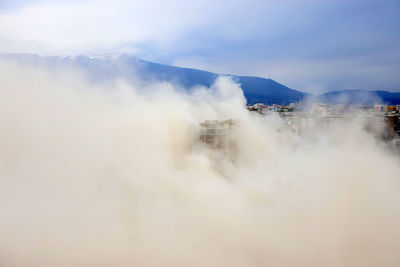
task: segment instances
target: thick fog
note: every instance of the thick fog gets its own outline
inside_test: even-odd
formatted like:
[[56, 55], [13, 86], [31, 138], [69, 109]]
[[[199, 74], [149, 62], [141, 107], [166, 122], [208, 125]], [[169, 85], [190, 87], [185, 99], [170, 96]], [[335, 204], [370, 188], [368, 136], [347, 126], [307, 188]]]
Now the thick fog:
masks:
[[[0, 266], [269, 266], [400, 266], [400, 159], [387, 150], [373, 135], [364, 131], [362, 122], [344, 123], [318, 128], [310, 137], [301, 137], [289, 131], [279, 130], [280, 118], [273, 116], [262, 117], [246, 110], [241, 87], [226, 77], [221, 78], [210, 88], [198, 88], [188, 95], [174, 85], [163, 83], [140, 83], [135, 87], [121, 80], [106, 86], [94, 85], [77, 71], [54, 72], [2, 62], [0, 70]], [[236, 149], [233, 157], [198, 144], [197, 130], [201, 122], [208, 119], [231, 119], [239, 120], [234, 138]]]

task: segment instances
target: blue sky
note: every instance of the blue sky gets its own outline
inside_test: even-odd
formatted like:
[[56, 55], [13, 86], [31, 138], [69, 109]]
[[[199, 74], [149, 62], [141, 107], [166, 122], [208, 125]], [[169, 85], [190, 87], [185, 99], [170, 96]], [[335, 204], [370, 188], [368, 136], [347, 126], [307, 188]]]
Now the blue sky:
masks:
[[48, 0], [0, 0], [0, 53], [37, 53], [43, 55], [129, 53], [148, 60], [177, 66], [198, 68], [221, 73], [270, 77], [292, 88], [314, 93], [343, 89], [378, 89], [400, 92], [400, 0], [293, 0], [271, 1], [238, 0], [228, 1], [194, 0], [190, 1], [174, 0], [167, 1], [89, 0], [52, 1]]

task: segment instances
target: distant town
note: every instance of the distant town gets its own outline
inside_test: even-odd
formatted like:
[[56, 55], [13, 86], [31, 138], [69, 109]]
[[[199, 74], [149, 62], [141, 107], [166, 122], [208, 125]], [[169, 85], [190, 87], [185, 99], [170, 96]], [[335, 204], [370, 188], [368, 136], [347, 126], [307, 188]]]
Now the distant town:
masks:
[[308, 132], [321, 125], [353, 119], [363, 119], [366, 125], [366, 129], [377, 137], [399, 148], [400, 148], [400, 105], [384, 105], [380, 104], [374, 105], [330, 105], [323, 103], [301, 104], [303, 103], [290, 103], [288, 106], [275, 104], [271, 105], [266, 105], [262, 103], [247, 106], [247, 109], [252, 112], [257, 112], [263, 115], [274, 114], [278, 114], [283, 120], [287, 128], [294, 131], [300, 135], [306, 134]]

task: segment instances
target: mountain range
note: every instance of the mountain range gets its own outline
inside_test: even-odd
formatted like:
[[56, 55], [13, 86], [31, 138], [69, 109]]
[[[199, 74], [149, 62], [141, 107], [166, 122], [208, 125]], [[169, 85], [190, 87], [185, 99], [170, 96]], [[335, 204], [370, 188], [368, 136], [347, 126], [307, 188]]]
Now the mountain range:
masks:
[[[149, 81], [167, 81], [181, 86], [189, 91], [198, 85], [209, 87], [221, 74], [195, 69], [178, 67], [149, 62], [130, 55], [121, 54], [113, 55], [87, 56], [57, 56], [47, 57], [31, 54], [1, 54], [0, 58], [34, 66], [44, 66], [53, 68], [64, 67], [72, 67], [82, 69], [94, 82], [105, 82], [118, 78], [122, 78], [128, 81], [134, 81], [135, 77], [139, 76], [142, 80]], [[348, 90], [334, 91], [318, 95], [313, 95], [297, 90], [292, 89], [271, 79], [248, 76], [241, 76], [226, 74], [221, 75], [227, 75], [240, 84], [249, 105], [257, 103], [287, 105], [292, 102], [323, 102], [329, 104], [367, 104], [369, 105], [378, 103], [393, 104], [400, 104], [400, 93], [397, 93], [379, 90], [374, 91], [360, 90]]]

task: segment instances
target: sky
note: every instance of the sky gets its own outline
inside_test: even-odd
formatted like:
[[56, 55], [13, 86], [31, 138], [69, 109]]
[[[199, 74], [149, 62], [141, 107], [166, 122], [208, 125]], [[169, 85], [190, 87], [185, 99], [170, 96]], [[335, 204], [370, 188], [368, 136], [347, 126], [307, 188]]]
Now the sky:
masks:
[[128, 53], [149, 61], [178, 66], [196, 68], [221, 73], [267, 77], [282, 83], [291, 88], [312, 93], [320, 93], [333, 90], [356, 89], [400, 91], [400, 0], [291, 0], [273, 1], [239, 0], [223, 1], [199, 0], [185, 1], [139, 0], [135, 1], [121, 0], [61, 0], [57, 1], [43, 0], [0, 0], [0, 53], [33, 53], [43, 55], [62, 55]]

